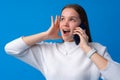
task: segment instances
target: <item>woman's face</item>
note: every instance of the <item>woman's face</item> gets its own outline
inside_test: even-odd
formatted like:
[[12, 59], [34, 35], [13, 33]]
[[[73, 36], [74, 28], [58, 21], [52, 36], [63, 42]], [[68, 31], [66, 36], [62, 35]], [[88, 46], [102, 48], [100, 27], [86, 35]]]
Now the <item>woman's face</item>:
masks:
[[60, 23], [60, 29], [62, 36], [62, 37], [65, 42], [69, 42], [73, 41], [73, 32], [76, 27], [80, 27], [79, 26], [81, 23], [81, 18], [80, 20], [79, 15], [74, 9], [70, 8], [66, 8], [62, 11], [61, 16], [60, 20], [61, 18]]

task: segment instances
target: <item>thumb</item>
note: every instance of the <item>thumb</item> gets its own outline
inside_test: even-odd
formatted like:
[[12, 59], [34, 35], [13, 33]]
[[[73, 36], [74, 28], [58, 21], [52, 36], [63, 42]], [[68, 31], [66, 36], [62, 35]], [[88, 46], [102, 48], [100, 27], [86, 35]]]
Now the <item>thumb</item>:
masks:
[[59, 35], [55, 38], [58, 39], [62, 39], [62, 36], [59, 36]]

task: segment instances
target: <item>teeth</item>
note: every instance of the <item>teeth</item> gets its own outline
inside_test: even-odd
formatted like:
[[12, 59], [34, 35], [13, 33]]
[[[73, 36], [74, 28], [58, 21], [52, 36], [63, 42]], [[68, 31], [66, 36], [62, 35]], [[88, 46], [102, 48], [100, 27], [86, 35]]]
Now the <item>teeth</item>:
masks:
[[64, 33], [70, 32], [70, 30], [63, 30]]
[[71, 31], [69, 30], [62, 30], [65, 31]]

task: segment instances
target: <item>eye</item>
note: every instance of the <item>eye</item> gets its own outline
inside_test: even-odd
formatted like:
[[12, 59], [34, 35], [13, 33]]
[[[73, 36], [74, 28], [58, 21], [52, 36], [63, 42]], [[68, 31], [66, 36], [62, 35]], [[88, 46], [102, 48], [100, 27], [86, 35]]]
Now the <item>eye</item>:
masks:
[[65, 19], [62, 17], [61, 16], [60, 21], [63, 21]]
[[72, 21], [76, 22], [77, 21], [73, 18], [71, 18], [70, 21]]

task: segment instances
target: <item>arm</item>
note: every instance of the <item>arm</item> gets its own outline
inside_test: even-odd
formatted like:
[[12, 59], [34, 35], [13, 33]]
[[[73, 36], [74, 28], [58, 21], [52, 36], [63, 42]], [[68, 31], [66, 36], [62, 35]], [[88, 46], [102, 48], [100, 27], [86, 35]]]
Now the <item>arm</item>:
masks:
[[60, 17], [56, 16], [56, 19], [55, 23], [53, 17], [51, 17], [51, 26], [48, 30], [48, 31], [40, 33], [33, 35], [25, 37], [23, 37], [23, 39], [26, 44], [31, 46], [32, 45], [33, 45], [38, 42], [49, 39], [53, 39], [62, 38], [58, 35], [59, 29], [59, 18]]
[[53, 39], [60, 38], [60, 36], [58, 36], [59, 26], [59, 18], [60, 17], [56, 16], [56, 19], [55, 23], [52, 16], [51, 19], [51, 26], [47, 31], [40, 33], [28, 36], [24, 37], [20, 38], [22, 39], [17, 39], [12, 41], [5, 46], [5, 50], [7, 53], [18, 54], [25, 51], [25, 50], [31, 46], [36, 44], [38, 42], [48, 39]]
[[97, 52], [96, 52], [92, 55], [90, 59], [91, 59], [96, 66], [97, 66], [101, 73], [103, 79], [106, 80], [119, 80], [120, 76], [120, 64], [112, 60], [109, 55], [106, 51], [106, 48], [102, 56]]
[[8, 54], [12, 55], [25, 62], [29, 64], [38, 69], [42, 70], [44, 69], [40, 66], [44, 66], [42, 64], [43, 55], [41, 54], [43, 54], [42, 50], [44, 49], [45, 51], [46, 45], [43, 44], [45, 43], [41, 44], [35, 44], [38, 42], [48, 39], [52, 39], [59, 38], [58, 34], [59, 28], [58, 23], [59, 25], [59, 18], [57, 17], [55, 24], [52, 16], [51, 18], [52, 20], [52, 24], [50, 28], [45, 32], [40, 33], [33, 35], [20, 38], [16, 39], [12, 41], [7, 44], [6, 43], [5, 50]]
[[22, 38], [25, 43], [30, 46], [34, 45], [34, 44], [44, 40], [47, 40], [48, 38], [48, 36], [46, 32], [41, 32], [43, 33], [39, 33], [34, 35], [27, 36]]
[[[105, 51], [103, 56], [102, 56], [96, 51], [90, 58], [95, 65], [97, 66], [105, 80], [119, 80], [120, 76], [120, 64], [116, 62], [111, 59], [108, 59], [111, 57], [109, 57], [107, 52]], [[88, 37], [85, 32], [85, 31], [80, 28], [76, 28], [74, 32], [74, 34], [78, 34], [80, 37], [80, 41], [81, 41], [79, 45], [80, 45], [81, 48], [85, 53], [87, 56], [92, 49], [90, 45], [88, 43]]]
[[[101, 70], [105, 69], [108, 63], [108, 60], [99, 54], [100, 53], [95, 52], [90, 58], [98, 68], [100, 70]], [[87, 56], [89, 52], [92, 48], [89, 46], [85, 46], [87, 47], [83, 47], [85, 48], [83, 49]]]
[[[88, 52], [92, 50], [93, 49], [89, 46], [88, 41], [88, 37], [85, 32], [85, 30], [84, 30], [79, 27], [77, 27], [74, 31], [73, 35], [74, 34], [78, 34], [80, 37], [80, 43], [79, 44], [81, 48], [86, 54], [87, 56], [87, 53], [90, 53]], [[106, 59], [100, 55], [96, 52], [92, 55], [91, 59], [99, 69], [100, 70], [105, 69], [107, 65], [108, 62], [107, 59]]]

